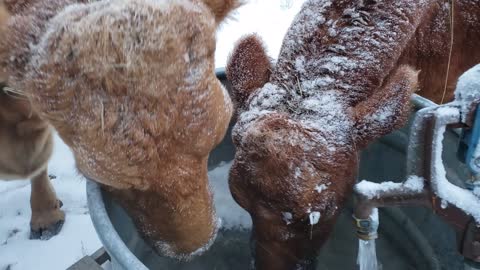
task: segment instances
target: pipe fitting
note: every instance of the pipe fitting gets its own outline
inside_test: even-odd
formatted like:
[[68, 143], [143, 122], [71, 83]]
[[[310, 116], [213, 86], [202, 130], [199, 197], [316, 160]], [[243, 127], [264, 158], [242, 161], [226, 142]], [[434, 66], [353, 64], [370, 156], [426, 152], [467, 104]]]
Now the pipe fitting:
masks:
[[378, 238], [378, 230], [379, 224], [378, 213], [378, 209], [373, 207], [372, 212], [368, 218], [366, 219], [358, 218], [354, 215], [352, 215], [356, 229], [356, 234], [359, 239], [364, 240], [373, 240], [377, 238]]

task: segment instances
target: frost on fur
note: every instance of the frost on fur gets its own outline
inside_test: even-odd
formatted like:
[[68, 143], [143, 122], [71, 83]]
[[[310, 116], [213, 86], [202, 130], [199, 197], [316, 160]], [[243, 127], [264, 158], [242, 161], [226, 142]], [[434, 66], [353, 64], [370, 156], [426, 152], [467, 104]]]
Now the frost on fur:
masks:
[[255, 35], [243, 37], [237, 44], [234, 51], [229, 58], [226, 72], [228, 78], [232, 85], [232, 94], [238, 110], [244, 104], [245, 104], [250, 95], [256, 90], [262, 87], [269, 79], [271, 72], [271, 63], [269, 58], [266, 53], [263, 43], [259, 37]]
[[[142, 234], [152, 243], [163, 243], [170, 248], [168, 254], [175, 257], [192, 254], [215, 239], [216, 224], [207, 175], [207, 161], [209, 153], [224, 137], [233, 110], [231, 101], [224, 88], [215, 76], [214, 63], [216, 20], [206, 5], [194, 0], [120, 0], [83, 2], [72, 0], [31, 1], [35, 3], [25, 7], [10, 20], [8, 39], [0, 39], [0, 49], [9, 57], [1, 57], [0, 61], [7, 66], [13, 86], [27, 95], [35, 109], [50, 123], [73, 152], [78, 170], [87, 177], [112, 188], [117, 200], [126, 208]], [[159, 252], [163, 251], [160, 246], [153, 244]]]
[[[237, 122], [233, 132], [236, 154], [230, 177], [230, 186], [236, 201], [253, 216], [258, 250], [276, 249], [276, 254], [256, 254], [256, 269], [266, 269], [272, 265], [280, 265], [279, 269], [294, 268], [302, 258], [308, 262], [326, 240], [337, 216], [350, 194], [356, 179], [360, 151], [369, 143], [403, 125], [406, 121], [410, 106], [409, 101], [418, 84], [427, 97], [435, 98], [444, 85], [449, 36], [449, 12], [441, 0], [411, 1], [407, 0], [355, 1], [308, 0], [303, 5], [285, 36], [278, 59], [265, 81], [253, 63], [264, 59], [263, 49], [254, 38], [247, 37], [239, 42], [230, 59], [227, 72], [234, 88], [234, 95], [240, 109]], [[456, 22], [460, 24], [477, 25], [468, 29], [477, 33], [475, 37], [457, 41], [454, 54], [462, 59], [454, 63], [448, 82], [449, 86], [458, 74], [480, 60], [475, 43], [479, 43], [478, 8], [469, 0], [461, 0], [457, 2]], [[318, 221], [312, 214], [317, 212], [322, 216], [313, 228], [307, 225]], [[291, 213], [291, 218], [286, 223], [283, 213]], [[277, 254], [288, 254], [295, 258], [291, 260]], [[296, 237], [286, 240], [283, 236], [288, 234]]]

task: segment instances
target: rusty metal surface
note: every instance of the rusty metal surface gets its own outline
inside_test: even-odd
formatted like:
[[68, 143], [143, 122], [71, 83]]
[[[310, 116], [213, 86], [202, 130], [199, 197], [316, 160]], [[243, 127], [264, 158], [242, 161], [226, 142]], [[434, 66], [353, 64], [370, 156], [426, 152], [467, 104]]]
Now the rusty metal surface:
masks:
[[103, 247], [99, 249], [95, 252], [95, 253], [89, 256], [86, 256], [81, 259], [68, 268], [66, 269], [69, 270], [98, 270], [103, 269], [101, 265], [102, 265], [110, 259], [109, 255], [108, 254]]
[[[465, 128], [466, 124], [461, 122], [461, 120], [449, 115], [443, 116], [435, 113], [440, 107], [434, 106], [426, 108], [420, 110], [413, 122], [407, 154], [407, 175], [416, 175], [425, 178], [425, 186], [422, 193], [413, 193], [400, 187], [386, 192], [379, 192], [378, 196], [370, 199], [366, 198], [360, 194], [356, 194], [356, 201], [355, 216], [359, 218], [368, 218], [372, 208], [396, 206], [425, 206], [429, 208], [455, 229], [459, 237], [458, 242], [459, 251], [464, 257], [473, 261], [480, 262], [480, 228], [473, 220], [471, 216], [450, 203], [448, 206], [442, 205], [441, 200], [434, 191], [436, 187], [439, 183], [434, 178], [433, 169], [439, 164], [433, 164], [433, 155], [439, 146], [434, 144], [438, 135], [439, 124], [445, 125], [449, 128]], [[455, 108], [454, 104], [449, 107]]]

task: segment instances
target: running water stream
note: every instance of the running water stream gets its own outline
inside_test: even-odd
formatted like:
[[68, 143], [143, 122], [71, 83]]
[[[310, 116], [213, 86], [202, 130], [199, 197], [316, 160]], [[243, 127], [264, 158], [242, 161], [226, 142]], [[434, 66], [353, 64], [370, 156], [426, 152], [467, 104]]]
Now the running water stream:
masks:
[[[376, 246], [375, 239], [365, 240], [359, 239], [359, 245], [357, 259], [358, 270], [381, 270], [381, 266], [378, 262], [376, 252]], [[375, 233], [378, 228], [379, 220], [378, 213], [378, 209], [374, 208], [370, 217], [372, 224], [372, 233]]]

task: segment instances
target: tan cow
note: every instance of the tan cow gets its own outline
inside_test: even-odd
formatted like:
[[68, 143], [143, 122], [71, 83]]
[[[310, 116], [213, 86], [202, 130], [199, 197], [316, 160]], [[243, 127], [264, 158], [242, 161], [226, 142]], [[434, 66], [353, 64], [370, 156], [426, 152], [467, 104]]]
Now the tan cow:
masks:
[[[73, 152], [78, 170], [87, 177], [103, 184], [111, 190], [132, 216], [139, 230], [158, 252], [178, 258], [187, 258], [204, 250], [214, 238], [217, 228], [207, 176], [207, 161], [209, 153], [224, 137], [232, 112], [232, 105], [228, 94], [216, 78], [214, 70], [215, 35], [217, 26], [239, 3], [234, 0], [126, 0], [118, 0], [83, 3], [73, 0], [52, 0], [24, 2], [11, 0], [6, 5], [11, 17], [3, 22], [0, 40], [0, 64], [9, 88], [27, 98], [15, 103], [10, 99], [1, 103], [1, 108], [24, 115], [13, 120], [8, 127], [1, 124], [9, 132], [30, 116], [44, 128], [44, 139], [34, 146], [44, 150], [40, 167], [44, 168], [49, 156], [51, 143], [46, 123], [52, 125]], [[8, 139], [10, 152], [26, 151], [21, 147], [26, 141], [12, 135]], [[34, 190], [31, 207], [36, 207], [37, 201], [55, 199], [54, 193], [38, 193]], [[17, 160], [10, 161], [21, 169], [25, 158], [38, 160], [27, 152]], [[45, 210], [43, 218], [50, 221], [55, 217]], [[32, 136], [40, 131], [28, 130], [27, 135]], [[47, 148], [38, 144], [47, 142]]]
[[[47, 171], [47, 164], [53, 149], [52, 131], [49, 125], [39, 117], [38, 113], [34, 110], [26, 96], [15, 92], [6, 87], [4, 83], [7, 78], [5, 70], [0, 69], [0, 180], [31, 179], [31, 208], [32, 212], [30, 225], [31, 229], [30, 239], [48, 239], [59, 232], [63, 224], [65, 215], [60, 209], [62, 203], [57, 198], [50, 181]], [[0, 39], [6, 39], [4, 28], [11, 16], [0, 2]]]

